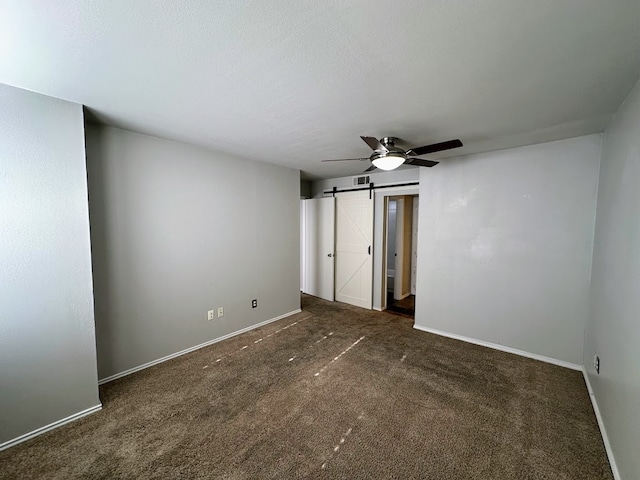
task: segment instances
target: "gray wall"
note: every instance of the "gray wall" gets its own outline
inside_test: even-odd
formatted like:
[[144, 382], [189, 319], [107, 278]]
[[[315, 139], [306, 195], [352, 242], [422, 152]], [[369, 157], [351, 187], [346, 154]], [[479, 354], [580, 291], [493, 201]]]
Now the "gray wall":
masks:
[[[591, 293], [591, 314], [586, 333], [584, 363], [622, 479], [640, 479], [640, 365], [640, 84], [638, 84], [616, 115], [604, 134], [598, 196]], [[600, 375], [595, 374], [592, 361], [596, 352], [600, 357]]]
[[300, 180], [300, 197], [303, 198], [310, 198], [311, 196], [311, 182], [309, 181], [304, 180]]
[[588, 300], [601, 135], [597, 134], [554, 142], [446, 160], [435, 168], [421, 170], [416, 311], [416, 327], [429, 328], [521, 350], [578, 365], [582, 363], [584, 330], [588, 313]]
[[[188, 145], [109, 127], [88, 126], [87, 131], [87, 152], [90, 192], [91, 229], [93, 252], [99, 375], [101, 379], [299, 309], [299, 204], [300, 184], [299, 171], [215, 153]], [[207, 310], [224, 306], [224, 317], [207, 321]], [[258, 298], [258, 309], [252, 309], [250, 301]]]
[[6, 86], [0, 85], [0, 263], [0, 444], [99, 404], [96, 371], [96, 360], [90, 249], [82, 106]]

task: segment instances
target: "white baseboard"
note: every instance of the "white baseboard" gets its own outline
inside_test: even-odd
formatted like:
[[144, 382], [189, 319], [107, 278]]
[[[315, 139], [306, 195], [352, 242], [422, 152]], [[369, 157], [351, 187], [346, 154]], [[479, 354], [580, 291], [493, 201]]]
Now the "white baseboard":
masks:
[[414, 328], [418, 330], [470, 343], [518, 355], [553, 364], [574, 370], [582, 371], [583, 367], [580, 365], [560, 360], [554, 358], [536, 354], [513, 348], [489, 342], [442, 331], [420, 326], [414, 323]]
[[141, 365], [107, 377], [99, 380], [97, 384], [101, 385], [136, 372], [194, 351], [216, 343], [247, 332], [265, 325], [301, 312], [301, 308], [276, 317], [217, 338], [172, 354], [166, 356], [146, 363]]
[[585, 367], [583, 365], [582, 371], [596, 417], [607, 455], [613, 475], [615, 480], [622, 480], [615, 460], [611, 446], [599, 408]]
[[49, 431], [98, 411], [102, 409], [102, 404], [97, 405], [47, 425], [20, 436], [16, 438], [0, 444], [0, 451], [1, 451], [33, 438]]

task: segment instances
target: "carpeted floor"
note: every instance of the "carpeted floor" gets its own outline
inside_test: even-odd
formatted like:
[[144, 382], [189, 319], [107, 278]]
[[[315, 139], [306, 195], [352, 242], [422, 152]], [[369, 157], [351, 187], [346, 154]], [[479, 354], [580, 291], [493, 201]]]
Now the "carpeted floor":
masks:
[[563, 368], [414, 330], [410, 319], [304, 296], [302, 313], [101, 386], [102, 411], [0, 453], [0, 479], [122, 479], [158, 478], [282, 479], [303, 478], [352, 479], [613, 479], [581, 372]]

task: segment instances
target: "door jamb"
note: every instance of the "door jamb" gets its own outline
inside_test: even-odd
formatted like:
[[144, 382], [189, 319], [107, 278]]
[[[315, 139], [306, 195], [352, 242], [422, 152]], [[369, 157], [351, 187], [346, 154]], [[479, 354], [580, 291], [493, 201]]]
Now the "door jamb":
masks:
[[419, 185], [392, 187], [378, 190], [374, 190], [374, 237], [373, 242], [374, 246], [373, 253], [373, 309], [381, 311], [386, 309], [386, 259], [386, 250], [387, 246], [386, 235], [386, 215], [385, 202], [388, 197], [407, 195], [419, 195]]

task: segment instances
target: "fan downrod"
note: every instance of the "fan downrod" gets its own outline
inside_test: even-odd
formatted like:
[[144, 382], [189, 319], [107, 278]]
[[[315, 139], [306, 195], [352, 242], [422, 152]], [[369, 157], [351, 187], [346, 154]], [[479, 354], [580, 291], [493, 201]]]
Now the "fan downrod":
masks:
[[381, 144], [386, 147], [395, 147], [396, 142], [399, 140], [397, 137], [383, 137], [380, 141]]

